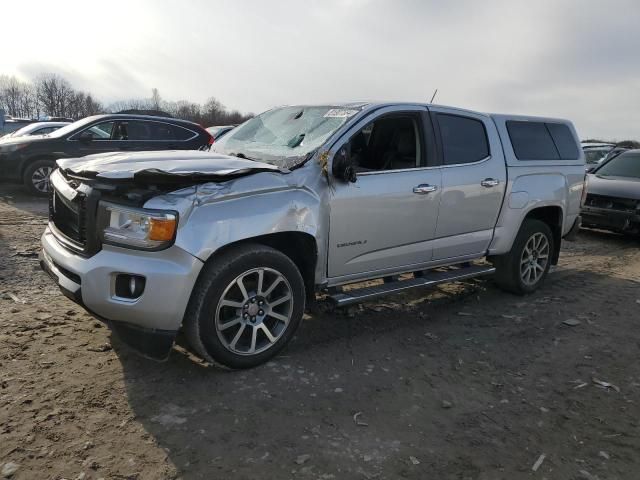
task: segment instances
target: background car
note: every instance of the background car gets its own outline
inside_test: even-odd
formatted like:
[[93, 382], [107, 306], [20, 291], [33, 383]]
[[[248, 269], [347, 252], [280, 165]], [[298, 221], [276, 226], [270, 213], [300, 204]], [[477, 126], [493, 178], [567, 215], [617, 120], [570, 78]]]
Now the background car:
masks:
[[57, 159], [79, 157], [99, 153], [125, 151], [171, 150], [196, 150], [211, 144], [214, 138], [203, 128], [192, 122], [170, 118], [135, 115], [110, 114], [88, 117], [63, 127], [45, 136], [27, 136], [10, 138], [0, 143], [0, 179], [17, 183], [22, 183], [34, 194], [47, 195], [49, 191], [49, 176], [55, 167]]
[[582, 226], [601, 228], [624, 233], [640, 234], [640, 150], [628, 150], [617, 155], [604, 162], [588, 175], [587, 195], [582, 210]]
[[13, 138], [22, 136], [41, 135], [47, 134], [52, 132], [62, 127], [71, 123], [72, 122], [50, 122], [37, 122], [31, 123], [15, 131], [4, 136], [1, 141], [3, 141], [9, 138]]
[[215, 141], [220, 139], [226, 134], [238, 125], [226, 125], [224, 126], [212, 126], [205, 129], [209, 132], [212, 136]]
[[34, 120], [9, 117], [4, 117], [0, 117], [0, 137], [3, 137], [20, 129], [29, 124], [33, 123]]
[[600, 165], [617, 156], [624, 152], [628, 151], [629, 149], [630, 148], [616, 146], [616, 147], [610, 150], [603, 158], [599, 160], [597, 164], [590, 168], [589, 171], [590, 172], [594, 170]]
[[607, 154], [617, 146], [612, 143], [604, 143], [586, 142], [582, 142], [581, 145], [585, 155], [585, 159], [586, 167], [587, 171], [591, 170], [597, 166], [600, 161], [604, 159]]

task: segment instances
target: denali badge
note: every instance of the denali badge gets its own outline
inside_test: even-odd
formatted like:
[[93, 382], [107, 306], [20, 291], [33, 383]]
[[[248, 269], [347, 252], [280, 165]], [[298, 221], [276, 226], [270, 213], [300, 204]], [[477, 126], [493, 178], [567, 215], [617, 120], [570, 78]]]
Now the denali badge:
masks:
[[337, 244], [337, 248], [348, 247], [348, 246], [363, 245], [367, 243], [367, 240], [357, 240], [359, 241], [355, 241], [342, 243]]

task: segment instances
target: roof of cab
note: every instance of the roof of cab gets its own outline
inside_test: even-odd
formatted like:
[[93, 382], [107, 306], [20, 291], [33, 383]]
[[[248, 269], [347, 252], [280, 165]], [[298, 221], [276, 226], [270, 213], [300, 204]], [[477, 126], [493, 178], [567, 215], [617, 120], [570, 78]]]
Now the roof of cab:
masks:
[[400, 106], [404, 105], [411, 106], [437, 107], [442, 108], [463, 114], [467, 113], [477, 115], [481, 115], [492, 118], [496, 121], [500, 121], [505, 122], [510, 120], [521, 121], [528, 121], [564, 123], [571, 124], [570, 120], [561, 118], [511, 114], [482, 112], [453, 106], [422, 102], [409, 102], [405, 101], [401, 102], [385, 101], [353, 101], [349, 102], [329, 102], [306, 105], [305, 104], [287, 105], [288, 106], [328, 106], [340, 108], [355, 108], [363, 110], [369, 110], [393, 106]]

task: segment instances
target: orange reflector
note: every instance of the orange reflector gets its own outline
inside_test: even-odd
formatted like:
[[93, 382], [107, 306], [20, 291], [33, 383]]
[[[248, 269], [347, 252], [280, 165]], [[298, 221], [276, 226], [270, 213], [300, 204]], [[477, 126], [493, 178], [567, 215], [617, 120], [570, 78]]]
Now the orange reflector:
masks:
[[175, 219], [165, 219], [151, 218], [150, 220], [149, 239], [156, 241], [171, 241], [174, 237], [176, 227], [176, 223]]

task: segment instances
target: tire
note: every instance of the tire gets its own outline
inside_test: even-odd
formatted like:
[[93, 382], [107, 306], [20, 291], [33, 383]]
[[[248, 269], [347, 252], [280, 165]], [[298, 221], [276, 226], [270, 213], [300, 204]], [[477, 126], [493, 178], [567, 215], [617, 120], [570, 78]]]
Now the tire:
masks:
[[48, 196], [50, 191], [49, 176], [57, 166], [53, 160], [37, 160], [26, 167], [23, 177], [23, 182], [28, 191], [33, 195], [42, 196]]
[[509, 253], [492, 259], [496, 269], [495, 280], [499, 287], [507, 291], [520, 295], [531, 293], [540, 287], [548, 274], [554, 249], [554, 241], [552, 231], [546, 223], [535, 219], [525, 219], [517, 235], [511, 250]]
[[284, 348], [294, 335], [301, 321], [305, 307], [305, 287], [301, 273], [291, 259], [277, 250], [263, 245], [251, 244], [233, 248], [206, 265], [193, 290], [183, 323], [187, 340], [195, 351], [206, 359], [234, 369], [251, 368], [266, 362]]

